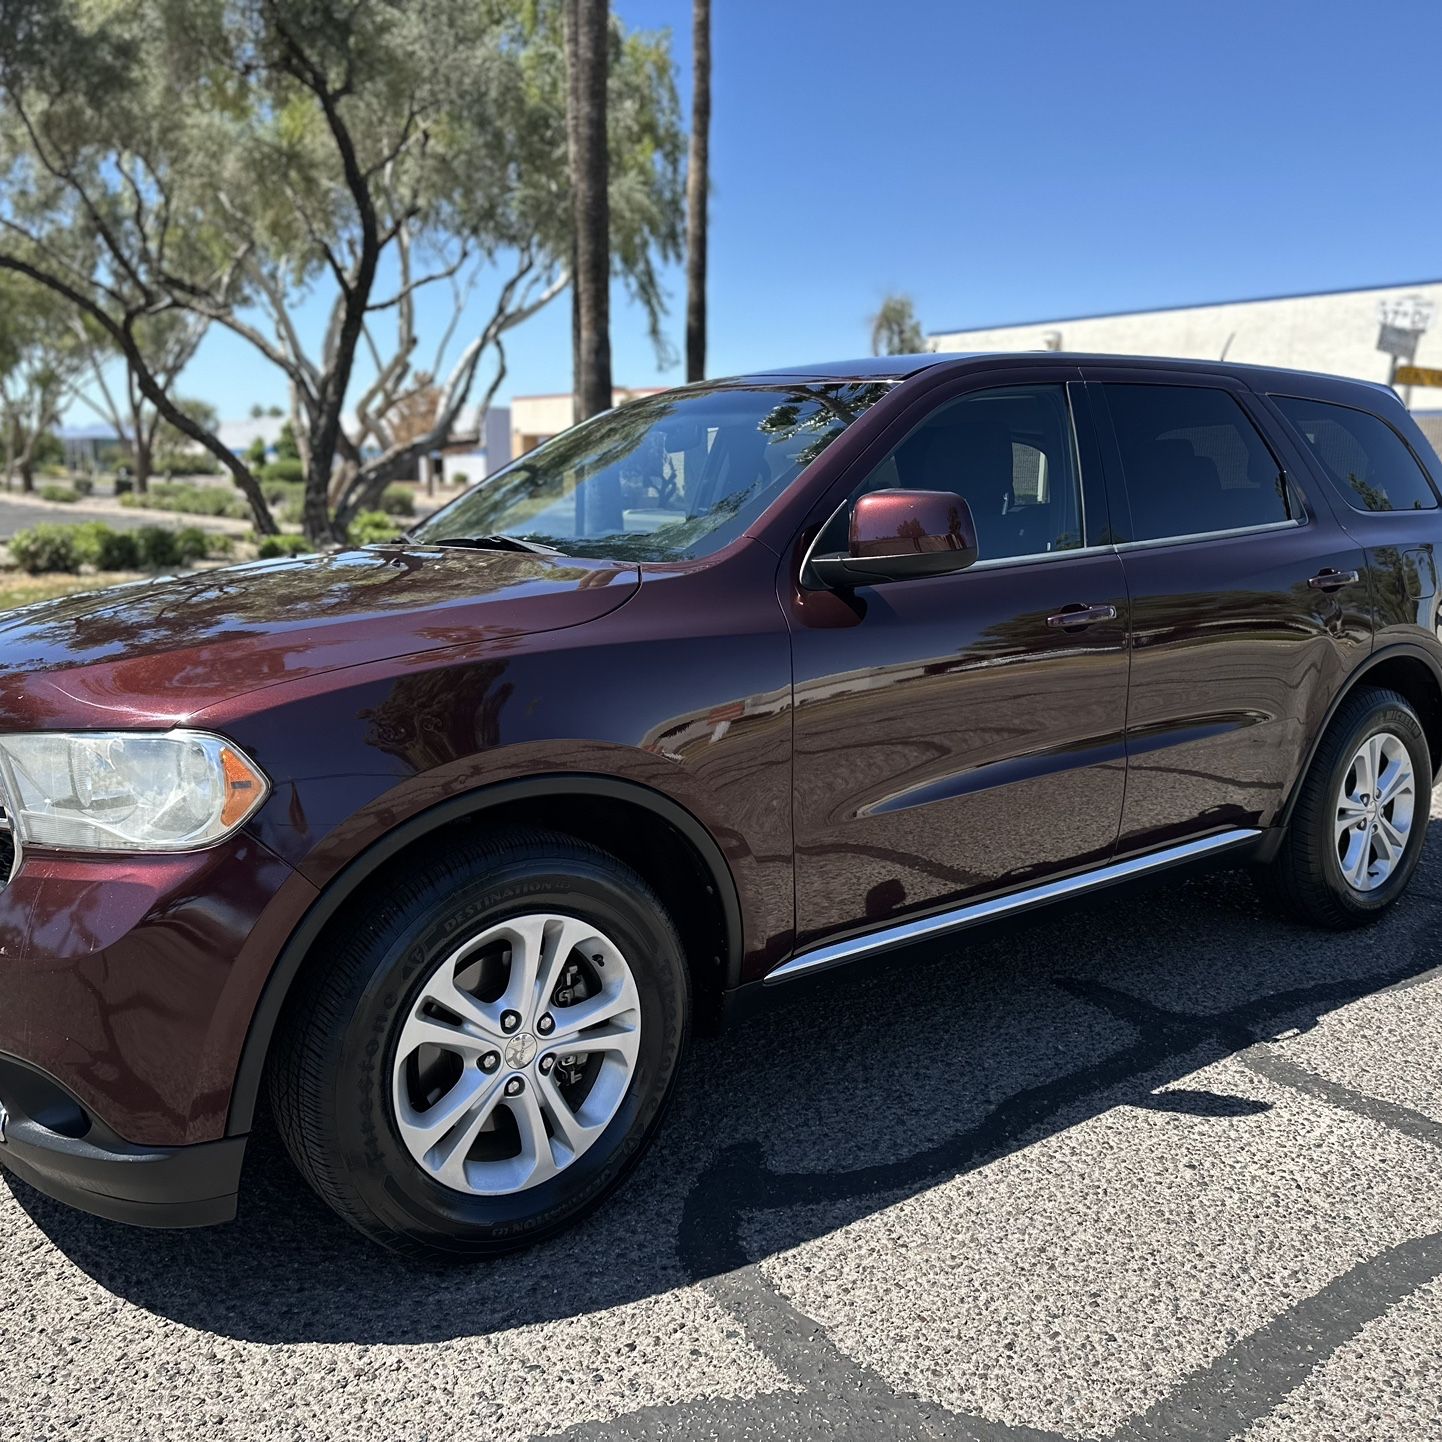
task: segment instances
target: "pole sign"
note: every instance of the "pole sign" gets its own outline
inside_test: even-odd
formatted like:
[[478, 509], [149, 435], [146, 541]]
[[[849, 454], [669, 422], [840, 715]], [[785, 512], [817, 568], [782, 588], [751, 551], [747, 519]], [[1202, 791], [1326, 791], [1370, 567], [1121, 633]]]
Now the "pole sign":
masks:
[[1381, 327], [1376, 349], [1403, 361], [1410, 362], [1415, 358], [1417, 342], [1420, 332], [1404, 330], [1385, 324]]
[[1433, 303], [1419, 294], [1381, 300], [1378, 305], [1379, 324], [1405, 331], [1423, 332], [1429, 327], [1433, 312]]
[[1411, 362], [1415, 357], [1418, 338], [1429, 327], [1433, 312], [1433, 303], [1419, 294], [1385, 299], [1378, 303], [1379, 336], [1376, 348], [1400, 361]]

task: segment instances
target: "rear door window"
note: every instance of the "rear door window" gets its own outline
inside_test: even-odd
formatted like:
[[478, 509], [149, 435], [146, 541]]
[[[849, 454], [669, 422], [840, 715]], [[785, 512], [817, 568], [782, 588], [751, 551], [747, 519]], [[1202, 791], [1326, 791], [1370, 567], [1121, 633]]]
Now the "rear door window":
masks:
[[1131, 516], [1133, 541], [1177, 539], [1286, 522], [1292, 518], [1286, 483], [1280, 465], [1241, 405], [1225, 390], [1195, 386], [1108, 383], [1101, 386], [1111, 418], [1125, 478]]
[[1437, 497], [1413, 452], [1387, 423], [1366, 411], [1299, 397], [1273, 396], [1272, 400], [1302, 436], [1313, 455], [1355, 510], [1375, 512], [1437, 508]]

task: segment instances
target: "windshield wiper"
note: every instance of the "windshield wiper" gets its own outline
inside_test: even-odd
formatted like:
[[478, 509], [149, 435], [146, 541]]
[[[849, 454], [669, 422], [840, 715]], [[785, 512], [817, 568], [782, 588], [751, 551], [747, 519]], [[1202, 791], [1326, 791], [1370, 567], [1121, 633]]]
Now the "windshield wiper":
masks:
[[547, 556], [565, 556], [559, 548], [503, 534], [486, 535], [448, 537], [425, 544], [492, 550], [508, 551]]

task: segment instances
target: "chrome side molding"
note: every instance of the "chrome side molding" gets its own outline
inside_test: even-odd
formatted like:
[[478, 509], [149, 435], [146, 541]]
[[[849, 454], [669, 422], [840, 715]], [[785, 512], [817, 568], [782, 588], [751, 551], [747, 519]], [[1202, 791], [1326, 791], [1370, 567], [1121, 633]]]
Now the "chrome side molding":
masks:
[[1237, 828], [1157, 851], [937, 914], [916, 919], [802, 953], [772, 969], [762, 980], [768, 986], [870, 955], [957, 931], [983, 922], [1030, 909], [1253, 841], [1262, 834], [1260, 830]]

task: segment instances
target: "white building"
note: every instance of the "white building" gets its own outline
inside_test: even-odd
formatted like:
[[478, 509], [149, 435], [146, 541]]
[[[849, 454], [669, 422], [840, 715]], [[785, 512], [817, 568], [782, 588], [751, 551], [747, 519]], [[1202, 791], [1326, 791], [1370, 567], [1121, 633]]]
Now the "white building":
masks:
[[[1418, 338], [1413, 364], [1442, 370], [1442, 280], [1427, 281], [1099, 315], [1059, 317], [940, 331], [928, 337], [932, 349], [945, 351], [1056, 350], [1211, 359], [1304, 369], [1385, 382], [1391, 374], [1392, 357], [1378, 349], [1381, 307], [1416, 300], [1431, 308], [1432, 324]], [[1436, 446], [1442, 439], [1442, 389], [1398, 387]]]
[[274, 449], [286, 420], [285, 416], [262, 415], [257, 417], [221, 421], [216, 430], [217, 438], [234, 454], [243, 456], [258, 439], [269, 452]]
[[[509, 407], [491, 406], [486, 414], [476, 443], [446, 446], [444, 453], [444, 472], [449, 483], [472, 484], [504, 466], [512, 458], [511, 443], [511, 420]], [[474, 416], [468, 426], [458, 427], [463, 430], [474, 428]]]

